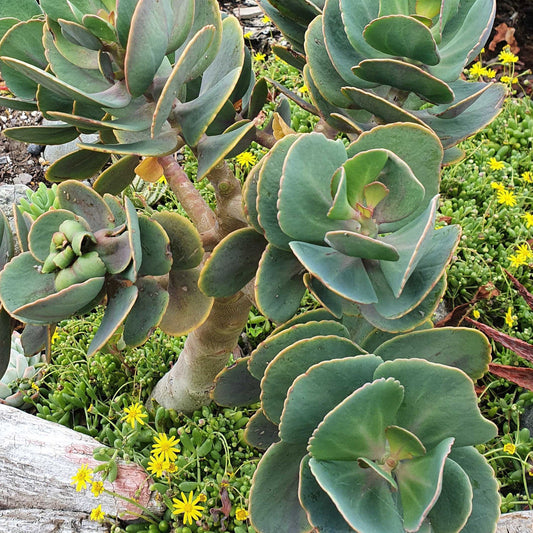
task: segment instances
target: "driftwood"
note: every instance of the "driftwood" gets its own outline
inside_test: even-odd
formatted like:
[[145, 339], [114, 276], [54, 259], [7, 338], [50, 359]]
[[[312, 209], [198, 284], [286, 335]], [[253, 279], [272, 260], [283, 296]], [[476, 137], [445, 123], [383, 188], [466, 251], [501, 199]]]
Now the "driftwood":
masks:
[[[139, 507], [111, 494], [103, 493], [96, 499], [88, 489], [77, 492], [71, 480], [83, 463], [94, 469], [100, 463], [92, 458], [94, 448], [102, 446], [95, 439], [56, 424], [4, 405], [0, 405], [0, 533], [37, 533], [104, 532], [109, 530], [106, 526], [88, 520], [91, 510], [101, 504], [103, 512], [109, 517], [119, 517], [125, 520], [134, 520], [141, 512]], [[157, 503], [149, 489], [151, 482], [142, 468], [132, 463], [119, 462], [117, 479], [112, 483], [105, 482], [104, 487], [123, 497], [136, 500], [142, 506], [160, 516], [163, 511], [161, 505]]]
[[496, 533], [533, 533], [533, 511], [521, 511], [503, 515], [501, 516]]

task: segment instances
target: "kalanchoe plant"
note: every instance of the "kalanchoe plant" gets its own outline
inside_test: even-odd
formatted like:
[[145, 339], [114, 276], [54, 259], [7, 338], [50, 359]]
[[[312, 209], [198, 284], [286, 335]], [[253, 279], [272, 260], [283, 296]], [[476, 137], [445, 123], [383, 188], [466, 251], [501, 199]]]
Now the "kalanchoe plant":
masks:
[[461, 153], [458, 149], [448, 150], [490, 122], [499, 111], [505, 95], [505, 88], [499, 84], [469, 83], [460, 79], [463, 69], [479, 53], [490, 34], [496, 8], [496, 0], [480, 0], [473, 2], [458, 0], [401, 0], [364, 0], [356, 2], [345, 0], [279, 2], [275, 0], [261, 0], [260, 4], [292, 45], [295, 54], [277, 51], [286, 59], [302, 69], [312, 100], [318, 111], [335, 129], [356, 133], [367, 130], [377, 124], [401, 121], [421, 124], [435, 130], [447, 151], [446, 160], [456, 159]]
[[[91, 188], [76, 181], [65, 181], [57, 187], [58, 209], [50, 210], [38, 217], [31, 226], [25, 242], [21, 241], [21, 249], [26, 250], [8, 263], [0, 275], [0, 290], [3, 307], [15, 318], [30, 325], [51, 325], [75, 314], [89, 311], [107, 295], [107, 306], [102, 322], [89, 347], [88, 353], [92, 354], [102, 347], [120, 326], [124, 326], [123, 337], [126, 344], [134, 346], [142, 344], [157, 325], [179, 334], [189, 330], [209, 312], [213, 301], [195, 290], [196, 268], [200, 262], [203, 254], [199, 236], [188, 221], [176, 213], [156, 214], [151, 218], [137, 214], [130, 200], [126, 197], [123, 205], [110, 195], [102, 197]], [[187, 312], [187, 302], [193, 299], [196, 307], [195, 312]], [[183, 296], [183, 287], [191, 285], [188, 295]], [[182, 315], [181, 320], [176, 320], [177, 313]]]
[[39, 366], [43, 361], [43, 354], [39, 353], [30, 357], [26, 357], [21, 341], [19, 332], [14, 332], [12, 336], [9, 363], [4, 375], [0, 377], [0, 404], [5, 404], [14, 407], [23, 408], [32, 404], [24, 402], [24, 397], [28, 396], [36, 398], [38, 394], [38, 388], [33, 390], [30, 381], [34, 383], [38, 380], [42, 372]]
[[256, 530], [262, 533], [282, 531], [347, 533], [416, 532], [437, 533], [441, 532], [488, 533], [495, 531], [499, 502], [496, 482], [491, 468], [473, 446], [487, 441], [496, 434], [496, 426], [481, 417], [472, 382], [487, 371], [491, 351], [486, 338], [473, 330], [465, 328], [422, 329], [408, 334], [384, 336], [361, 317], [342, 324], [327, 317], [323, 311], [311, 311], [281, 326], [247, 358], [218, 376], [214, 398], [224, 405], [245, 404], [261, 400], [261, 407], [248, 423], [245, 436], [249, 443], [267, 450], [260, 462], [253, 480], [250, 502], [251, 519]]
[[[335, 316], [359, 311], [371, 322], [382, 329], [396, 331], [412, 329], [431, 315], [444, 291], [444, 270], [458, 241], [459, 229], [455, 225], [434, 230], [442, 151], [438, 138], [426, 128], [413, 124], [395, 124], [377, 127], [361, 136], [346, 148], [340, 140], [332, 141], [319, 134], [287, 136], [280, 140], [248, 178], [244, 196], [245, 210], [252, 228], [231, 234], [217, 246], [207, 262], [200, 279], [200, 287], [210, 296], [229, 295], [254, 276], [259, 259], [256, 281], [256, 301], [260, 309], [275, 321], [285, 321], [296, 312], [306, 287]], [[246, 249], [248, 260], [229, 265], [236, 249]]]
[[[115, 153], [112, 163], [94, 185], [99, 192], [119, 193], [133, 178], [141, 157], [157, 157], [174, 152], [186, 143], [196, 149], [200, 162], [200, 173], [204, 175], [248, 137], [255, 128], [250, 120], [262, 107], [267, 94], [259, 88], [251, 98], [255, 82], [249, 52], [244, 48], [241, 28], [233, 15], [222, 18], [216, 0], [137, 0], [84, 2], [79, 0], [45, 0], [39, 3], [29, 0], [20, 5], [8, 1], [0, 7], [0, 71], [14, 98], [1, 97], [0, 103], [19, 109], [39, 109], [45, 117], [60, 122], [49, 126], [10, 128], [5, 134], [19, 140], [49, 144], [61, 144], [77, 138], [79, 133], [99, 132], [100, 140], [93, 144], [80, 143], [80, 150], [63, 157], [48, 169], [47, 178], [53, 182], [69, 178], [83, 179], [97, 175]], [[239, 114], [234, 106], [239, 101]]]

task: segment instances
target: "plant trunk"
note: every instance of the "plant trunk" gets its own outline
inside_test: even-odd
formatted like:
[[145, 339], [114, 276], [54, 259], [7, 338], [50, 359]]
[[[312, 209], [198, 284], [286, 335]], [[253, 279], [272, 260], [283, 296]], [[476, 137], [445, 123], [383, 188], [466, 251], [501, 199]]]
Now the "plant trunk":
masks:
[[231, 297], [216, 299], [208, 319], [200, 326], [188, 335], [183, 349], [172, 369], [158, 382], [152, 393], [152, 399], [166, 408], [189, 413], [210, 402], [210, 394], [215, 377], [227, 364], [229, 357], [237, 343], [241, 332], [246, 325], [251, 305], [250, 301], [242, 292]]

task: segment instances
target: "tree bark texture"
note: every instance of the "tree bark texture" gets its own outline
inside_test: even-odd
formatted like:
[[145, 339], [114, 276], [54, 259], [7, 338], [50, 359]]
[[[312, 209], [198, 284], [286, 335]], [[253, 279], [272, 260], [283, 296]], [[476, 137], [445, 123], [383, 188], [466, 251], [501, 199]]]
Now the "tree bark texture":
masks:
[[210, 402], [210, 392], [213, 386], [213, 381], [216, 376], [225, 366], [234, 348], [237, 344], [240, 334], [246, 324], [251, 305], [249, 299], [241, 293], [231, 297], [216, 299], [210, 314], [203, 324], [188, 335], [183, 349], [172, 369], [158, 382], [152, 393], [152, 397], [159, 404], [167, 408], [189, 413]]
[[[63, 533], [78, 531], [96, 532], [108, 530], [88, 520], [91, 510], [101, 504], [103, 512], [110, 517], [119, 517], [125, 520], [135, 520], [142, 512], [137, 506], [105, 492], [95, 499], [89, 488], [77, 492], [71, 480], [83, 463], [94, 469], [100, 463], [92, 457], [93, 449], [102, 445], [96, 439], [5, 405], [0, 406], [0, 533], [39, 533], [46, 532]], [[161, 505], [156, 502], [149, 489], [151, 483], [144, 470], [136, 464], [119, 461], [117, 479], [112, 483], [105, 481], [104, 488], [124, 497], [137, 500], [142, 506], [159, 515], [163, 512]], [[98, 473], [92, 479], [98, 480]]]

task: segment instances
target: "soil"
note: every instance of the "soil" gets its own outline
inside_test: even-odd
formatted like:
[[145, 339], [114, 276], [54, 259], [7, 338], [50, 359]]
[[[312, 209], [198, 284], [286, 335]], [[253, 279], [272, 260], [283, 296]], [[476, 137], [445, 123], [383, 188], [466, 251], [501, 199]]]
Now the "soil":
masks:
[[[521, 58], [515, 66], [518, 73], [533, 69], [533, 0], [498, 0], [494, 28], [500, 27], [499, 31], [494, 29], [488, 41], [483, 59], [489, 62], [496, 59], [498, 54], [505, 45], [511, 45], [511, 50]], [[42, 120], [39, 112], [24, 112], [10, 110], [0, 107], [0, 183], [12, 183], [14, 179], [35, 188], [40, 181], [45, 181], [43, 163], [46, 163], [41, 156], [39, 148], [33, 145], [33, 153], [29, 153], [27, 144], [6, 138], [1, 132], [9, 127], [36, 125]], [[254, 50], [265, 52], [279, 35], [271, 24], [265, 25], [261, 20], [261, 16], [241, 19], [245, 32], [252, 34], [249, 41]], [[243, 7], [255, 7], [255, 0], [245, 0], [238, 2], [231, 0], [219, 0], [222, 9], [237, 16]], [[517, 90], [517, 97], [531, 97], [533, 93], [533, 76], [531, 72], [520, 77], [521, 88]], [[498, 42], [498, 34], [503, 39]]]

